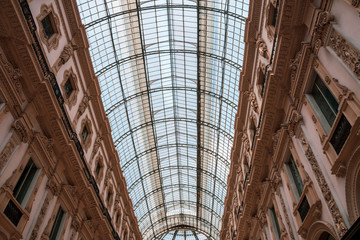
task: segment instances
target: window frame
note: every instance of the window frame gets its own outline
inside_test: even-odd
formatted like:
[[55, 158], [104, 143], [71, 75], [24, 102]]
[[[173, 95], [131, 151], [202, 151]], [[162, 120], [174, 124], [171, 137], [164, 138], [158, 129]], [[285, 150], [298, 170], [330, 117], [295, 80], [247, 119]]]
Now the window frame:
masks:
[[[72, 68], [69, 69], [64, 71], [64, 74], [63, 79], [61, 83], [61, 88], [63, 92], [63, 95], [64, 101], [68, 106], [70, 110], [75, 105], [77, 101], [77, 97], [79, 92], [77, 77]], [[70, 82], [68, 83], [70, 83], [73, 89], [69, 96], [67, 94], [65, 86], [66, 85], [69, 80]]]
[[[49, 235], [49, 240], [59, 240], [61, 236], [64, 229], [64, 227], [67, 215], [67, 212], [64, 210], [63, 209], [61, 205], [59, 205], [56, 212], [54, 220], [52, 223], [52, 226]], [[60, 221], [59, 227], [56, 233], [54, 234], [56, 234], [53, 239], [51, 239], [51, 235], [54, 229], [54, 227], [56, 223], [58, 215], [60, 210], [63, 211], [63, 214]], [[53, 212], [55, 212], [54, 210]]]
[[[40, 14], [36, 17], [37, 19], [38, 26], [40, 38], [42, 42], [46, 45], [47, 49], [49, 52], [53, 49], [55, 49], [56, 50], [59, 45], [59, 39], [61, 38], [60, 23], [58, 16], [56, 15], [52, 4], [48, 5], [43, 4], [40, 8]], [[48, 38], [42, 23], [42, 20], [46, 18], [49, 16], [54, 33]]]
[[[356, 97], [352, 91], [351, 91], [345, 86], [340, 83], [338, 79], [333, 78], [319, 60], [315, 56], [309, 70], [307, 86], [305, 88], [305, 96], [303, 101], [306, 109], [310, 113], [312, 120], [316, 127], [323, 150], [328, 159], [331, 166], [331, 173], [336, 175], [338, 177], [344, 177], [346, 170], [346, 161], [350, 158], [351, 148], [356, 145], [360, 138], [357, 134], [357, 130], [360, 126], [360, 116], [356, 113], [360, 112], [360, 102]], [[319, 75], [327, 87], [339, 104], [338, 112], [332, 125], [327, 131], [326, 127], [326, 122], [317, 112], [317, 107], [309, 93], [311, 91], [315, 78], [314, 79], [315, 74]], [[344, 115], [351, 126], [350, 133], [345, 141], [338, 155], [330, 142], [343, 115]]]

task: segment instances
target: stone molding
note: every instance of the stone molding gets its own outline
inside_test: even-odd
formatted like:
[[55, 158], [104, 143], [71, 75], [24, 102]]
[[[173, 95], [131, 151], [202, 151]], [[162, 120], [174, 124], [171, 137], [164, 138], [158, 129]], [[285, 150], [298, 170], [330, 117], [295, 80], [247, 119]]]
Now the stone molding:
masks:
[[[55, 12], [52, 4], [48, 5], [43, 4], [40, 10], [40, 14], [36, 17], [37, 19], [38, 24], [39, 28], [39, 32], [40, 38], [47, 48], [48, 52], [49, 51], [53, 49], [56, 50], [59, 44], [59, 39], [61, 38], [60, 23], [59, 19], [56, 13]], [[49, 39], [47, 38], [41, 22], [45, 17], [50, 14], [51, 14], [52, 18], [52, 26], [54, 29], [54, 33]]]

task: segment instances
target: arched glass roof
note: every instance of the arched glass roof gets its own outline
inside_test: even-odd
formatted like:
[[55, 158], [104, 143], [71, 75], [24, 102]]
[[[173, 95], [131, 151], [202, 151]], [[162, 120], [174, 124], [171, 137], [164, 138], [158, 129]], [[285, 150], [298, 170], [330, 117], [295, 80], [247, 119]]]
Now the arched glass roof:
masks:
[[85, 26], [90, 46], [90, 53], [100, 86], [103, 103], [111, 126], [113, 139], [119, 155], [121, 168], [126, 179], [129, 192], [144, 239], [154, 239], [160, 233], [182, 225], [190, 226], [218, 240], [227, 186], [226, 182], [230, 166], [230, 153], [233, 141], [235, 115], [237, 110], [239, 78], [243, 60], [245, 19], [248, 13], [249, 0], [78, 0], [80, 15]]
[[206, 240], [210, 239], [203, 234], [192, 230], [172, 230], [174, 231], [170, 231], [163, 234], [159, 237], [155, 238], [158, 240]]

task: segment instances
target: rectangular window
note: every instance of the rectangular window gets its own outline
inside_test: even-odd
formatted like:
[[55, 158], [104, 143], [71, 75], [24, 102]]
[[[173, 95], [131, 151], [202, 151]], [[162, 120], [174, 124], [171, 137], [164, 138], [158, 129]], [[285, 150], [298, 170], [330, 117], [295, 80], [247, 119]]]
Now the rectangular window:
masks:
[[301, 219], [303, 222], [306, 217], [310, 209], [310, 206], [307, 200], [306, 196], [305, 195], [302, 201], [299, 206], [298, 211]]
[[69, 78], [64, 85], [64, 89], [66, 94], [66, 96], [68, 99], [73, 91], [73, 87], [71, 83], [71, 81]]
[[314, 85], [311, 94], [313, 97], [322, 115], [323, 115], [330, 127], [332, 126], [338, 112], [338, 103], [330, 91], [322, 80], [317, 74], [316, 77]]
[[17, 183], [15, 186], [13, 193], [14, 198], [20, 203], [18, 204], [24, 205], [25, 200], [24, 202], [26, 196], [30, 189], [38, 169], [34, 163], [31, 158], [30, 158]]
[[292, 155], [290, 155], [290, 159], [289, 160], [286, 164], [286, 168], [285, 168], [290, 181], [290, 185], [294, 194], [296, 199], [298, 200], [302, 194], [303, 190], [303, 183], [299, 172], [295, 162]]
[[47, 39], [50, 39], [51, 37], [55, 32], [52, 25], [52, 19], [51, 14], [48, 14], [42, 21], [41, 19], [41, 23], [45, 33]]
[[330, 140], [330, 142], [332, 145], [336, 153], [339, 154], [347, 139], [350, 133], [352, 127], [346, 118], [345, 115], [342, 115]]
[[49, 240], [55, 240], [59, 239], [60, 234], [61, 232], [62, 224], [65, 213], [60, 206], [56, 216], [54, 223], [49, 236]]
[[4, 213], [12, 223], [16, 226], [17, 226], [22, 216], [23, 215], [21, 211], [14, 202], [10, 199], [4, 211]]
[[101, 167], [99, 162], [98, 161], [96, 168], [96, 175], [98, 178], [100, 171]]
[[280, 227], [277, 219], [276, 213], [274, 207], [272, 207], [269, 209], [269, 213], [272, 226], [273, 231], [276, 239], [279, 240], [281, 235]]
[[82, 133], [82, 137], [84, 141], [85, 142], [88, 135], [88, 131], [86, 126], [84, 126]]

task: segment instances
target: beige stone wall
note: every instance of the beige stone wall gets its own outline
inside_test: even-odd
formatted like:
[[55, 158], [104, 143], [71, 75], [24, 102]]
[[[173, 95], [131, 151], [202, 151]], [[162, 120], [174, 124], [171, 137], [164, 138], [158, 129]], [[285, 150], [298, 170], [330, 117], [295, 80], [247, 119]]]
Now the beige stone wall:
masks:
[[[32, 1], [0, 0], [0, 233], [0, 239], [48, 239], [60, 207], [64, 212], [57, 239], [112, 239], [117, 236], [121, 239], [142, 239], [127, 190], [125, 180], [118, 165], [119, 160], [111, 138], [109, 124], [102, 105], [99, 86], [90, 59], [85, 31], [80, 19], [75, 0], [40, 0]], [[22, 190], [26, 195], [20, 203], [14, 193], [15, 188], [26, 170], [30, 158], [37, 169], [31, 184]], [[54, 33], [50, 38], [43, 31], [42, 19], [49, 17]], [[72, 90], [68, 95], [65, 87], [69, 80]], [[87, 138], [83, 137], [84, 126], [87, 131]], [[9, 202], [13, 204], [10, 211]]]
[[[339, 240], [347, 231], [359, 216], [360, 136], [359, 132], [360, 118], [360, 29], [359, 6], [358, 1], [337, 0], [297, 1], [257, 0], [251, 2], [251, 10], [247, 21], [245, 59], [243, 71], [240, 82], [240, 98], [235, 128], [236, 132], [232, 154], [232, 166], [228, 182], [228, 189], [221, 233], [221, 239], [317, 239], [326, 232]], [[339, 106], [333, 124], [328, 124], [312, 95], [316, 75], [318, 75], [334, 97]], [[343, 147], [337, 152], [334, 147], [335, 135], [342, 131], [337, 129], [344, 115], [351, 126]], [[292, 175], [287, 164], [291, 154], [293, 158], [304, 186], [300, 195], [297, 193]], [[300, 212], [306, 198], [309, 205], [309, 211], [301, 219]], [[268, 209], [274, 208], [279, 227], [279, 233]], [[275, 9], [277, 9], [276, 24], [273, 18]]]

